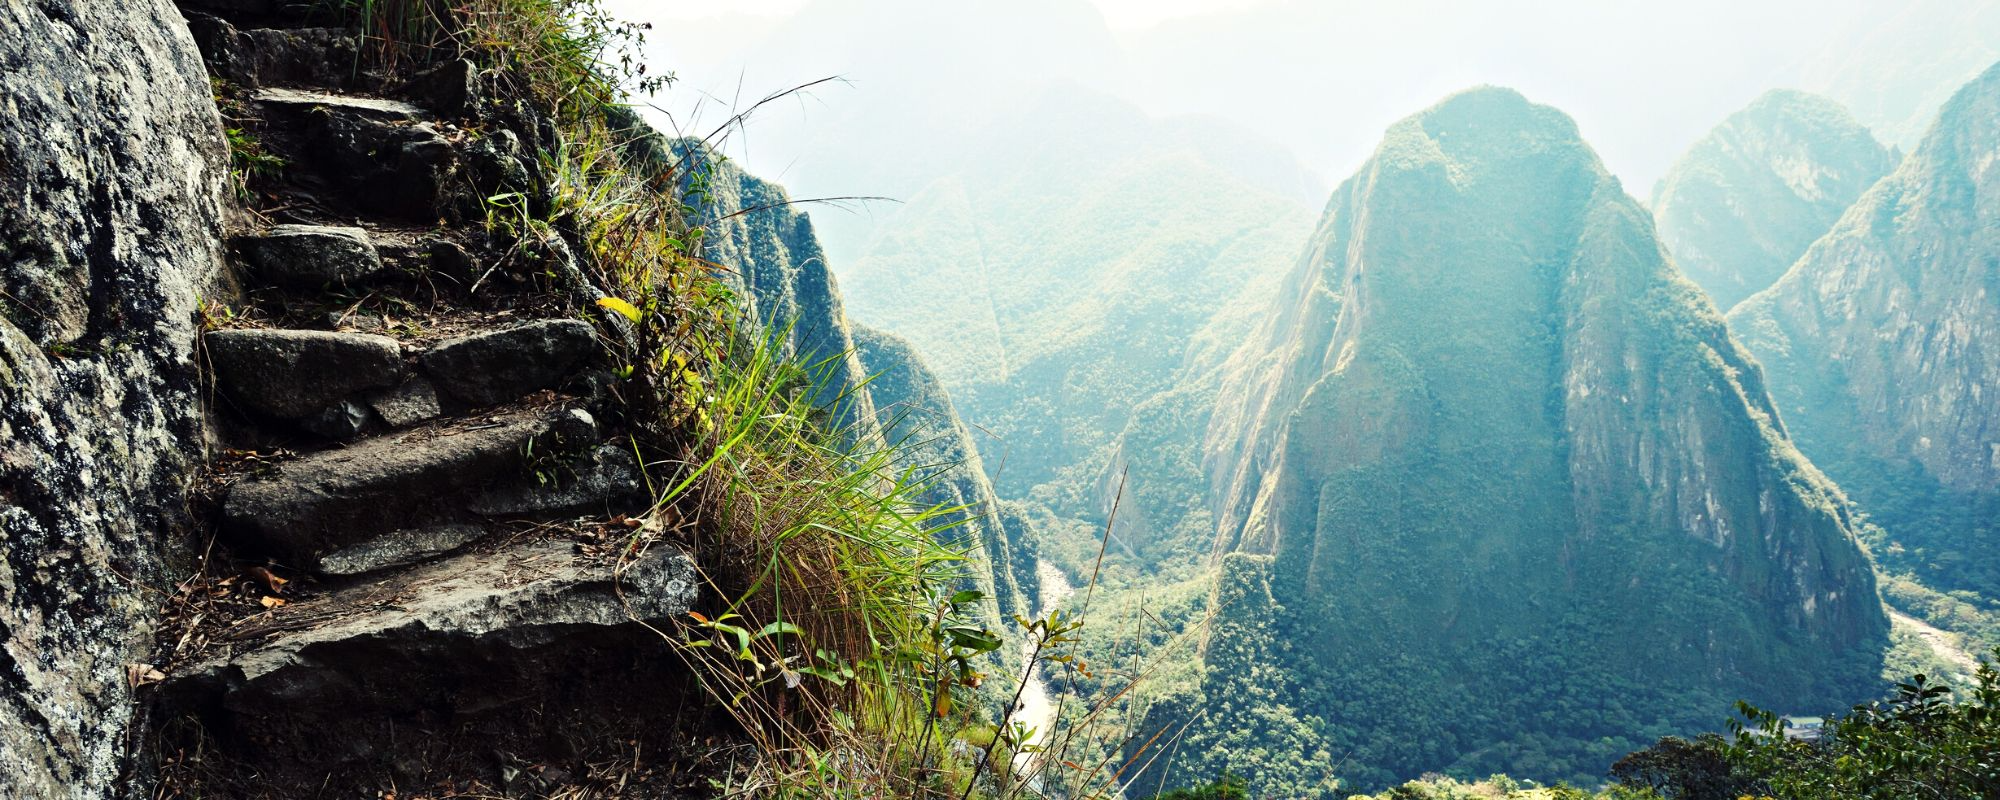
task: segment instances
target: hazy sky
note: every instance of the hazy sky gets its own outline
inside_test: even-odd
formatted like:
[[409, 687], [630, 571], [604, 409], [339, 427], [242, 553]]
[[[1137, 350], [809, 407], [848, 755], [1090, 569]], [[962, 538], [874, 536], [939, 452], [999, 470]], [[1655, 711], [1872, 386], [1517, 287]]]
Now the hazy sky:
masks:
[[[1240, 11], [1270, 0], [1091, 0], [1113, 30], [1142, 29], [1168, 20], [1210, 13]], [[625, 3], [626, 8], [645, 8], [644, 15], [655, 20], [712, 18], [720, 16], [783, 17], [796, 12], [808, 4], [810, 0], [742, 0], [720, 5], [712, 0], [661, 0], [657, 2]]]
[[[1721, 120], [1771, 88], [1819, 91], [1849, 105], [1887, 141], [1907, 147], [1915, 141], [1938, 102], [2000, 55], [2000, 0], [1542, 0], [1514, 2], [1483, 0], [866, 0], [609, 0], [614, 15], [653, 22], [648, 62], [682, 78], [673, 91], [655, 100], [655, 121], [702, 134], [760, 96], [832, 74], [846, 79], [766, 107], [727, 143], [731, 155], [800, 195], [908, 195], [949, 169], [957, 143], [996, 128], [1019, 129], [1011, 115], [1050, 84], [1073, 84], [1157, 116], [1198, 115], [1220, 118], [1281, 148], [1330, 186], [1366, 159], [1386, 126], [1460, 89], [1487, 83], [1505, 85], [1570, 114], [1613, 172], [1642, 200], [1678, 154]], [[1039, 135], [1090, 136], [1090, 131], [1048, 130]]]

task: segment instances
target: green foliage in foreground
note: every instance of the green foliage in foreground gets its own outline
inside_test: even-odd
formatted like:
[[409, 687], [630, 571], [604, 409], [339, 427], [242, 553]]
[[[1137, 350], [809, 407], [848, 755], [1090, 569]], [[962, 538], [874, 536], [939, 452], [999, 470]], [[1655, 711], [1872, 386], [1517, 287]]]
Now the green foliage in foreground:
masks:
[[1774, 714], [1744, 704], [1741, 708], [1750, 721], [1727, 751], [1732, 764], [1765, 782], [1769, 794], [1787, 800], [1884, 800], [1910, 798], [1967, 798], [2000, 796], [2000, 675], [1988, 662], [1978, 670], [1974, 685], [1961, 693], [1920, 675], [1898, 685], [1892, 698], [1855, 707], [1848, 715], [1829, 721], [1818, 742], [1790, 740], [1782, 736], [1782, 720]]
[[1817, 740], [1786, 738], [1783, 717], [1741, 702], [1738, 707], [1748, 721], [1733, 723], [1735, 739], [1709, 734], [1690, 740], [1669, 737], [1620, 761], [1610, 772], [1622, 787], [1653, 792], [1665, 800], [1734, 800], [1745, 797], [1791, 800], [1913, 800], [2000, 797], [2000, 676], [1989, 662], [1980, 666], [1970, 688], [1956, 690], [1919, 674], [1900, 684], [1889, 698], [1856, 707], [1845, 716], [1827, 720]]
[[1249, 796], [1246, 780], [1226, 772], [1212, 783], [1168, 791], [1154, 796], [1149, 800], [1248, 800]]

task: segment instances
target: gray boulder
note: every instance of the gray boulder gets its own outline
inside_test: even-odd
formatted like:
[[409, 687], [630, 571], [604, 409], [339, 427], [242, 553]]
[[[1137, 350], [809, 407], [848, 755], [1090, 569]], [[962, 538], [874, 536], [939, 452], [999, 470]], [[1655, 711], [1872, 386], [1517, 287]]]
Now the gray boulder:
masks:
[[247, 411], [279, 419], [300, 420], [315, 418], [359, 392], [398, 385], [405, 372], [399, 343], [393, 339], [377, 335], [300, 330], [241, 330], [210, 331], [204, 338], [219, 389]]
[[495, 331], [471, 335], [442, 342], [420, 357], [421, 368], [446, 392], [473, 405], [492, 405], [516, 399], [530, 392], [557, 386], [597, 350], [595, 331], [588, 323], [571, 319], [535, 321]]
[[282, 288], [306, 290], [357, 283], [382, 271], [383, 263], [366, 232], [358, 228], [309, 225], [279, 225], [262, 235], [238, 237], [237, 246], [248, 266], [259, 279]]

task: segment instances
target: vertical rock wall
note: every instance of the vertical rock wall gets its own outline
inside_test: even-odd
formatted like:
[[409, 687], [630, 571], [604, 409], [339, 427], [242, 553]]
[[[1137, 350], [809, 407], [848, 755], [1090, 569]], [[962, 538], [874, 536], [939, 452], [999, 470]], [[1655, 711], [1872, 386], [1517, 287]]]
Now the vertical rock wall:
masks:
[[226, 181], [226, 153], [207, 79], [181, 15], [167, 0], [13, 0], [0, 6], [0, 213], [0, 763], [0, 797], [103, 797], [117, 793], [133, 717], [126, 671], [150, 646], [152, 588], [171, 583], [159, 555], [179, 530], [186, 480], [199, 460], [202, 432], [195, 353], [198, 302], [219, 273], [222, 188]]

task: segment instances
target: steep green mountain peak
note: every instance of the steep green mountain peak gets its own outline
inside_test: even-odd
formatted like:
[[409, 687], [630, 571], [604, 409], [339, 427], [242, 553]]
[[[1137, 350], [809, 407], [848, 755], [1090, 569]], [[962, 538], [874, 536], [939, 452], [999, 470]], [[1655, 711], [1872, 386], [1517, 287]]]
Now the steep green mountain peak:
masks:
[[[1219, 541], [1225, 549], [1271, 555], [1271, 590], [1284, 609], [1267, 628], [1306, 727], [1323, 726], [1329, 752], [1349, 752], [1362, 783], [1444, 769], [1569, 778], [1599, 772], [1620, 742], [1641, 742], [1691, 711], [1746, 697], [1788, 709], [1833, 709], [1866, 695], [1888, 627], [1840, 493], [1792, 448], [1765, 395], [1758, 366], [1731, 340], [1711, 305], [1672, 268], [1640, 204], [1625, 194], [1563, 114], [1503, 89], [1476, 89], [1393, 125], [1376, 155], [1340, 188], [1258, 335], [1237, 352], [1206, 440]], [[1217, 768], [1238, 763], [1223, 731], [1256, 728], [1257, 721], [1215, 713], [1193, 728]], [[1209, 660], [1205, 690], [1226, 691], [1226, 676], [1257, 666]], [[1181, 724], [1173, 718], [1169, 702], [1148, 724]]]
[[1794, 90], [1773, 90], [1730, 117], [1690, 148], [1655, 188], [1653, 206], [1660, 233], [1680, 268], [1725, 310], [1772, 283], [1876, 181], [1894, 167], [1897, 157], [1839, 104], [1823, 97]]
[[2000, 416], [2000, 340], [2000, 223], [2000, 66], [1994, 67], [1953, 95], [1923, 141], [1894, 172], [1872, 187], [1775, 285], [1731, 310], [1730, 326], [1769, 368], [1776, 399], [1806, 452], [1827, 468], [1889, 534], [1881, 554], [1892, 567], [1911, 569], [1946, 588], [2000, 595], [2000, 572], [1981, 562], [2000, 538], [2000, 438], [1992, 420]]

